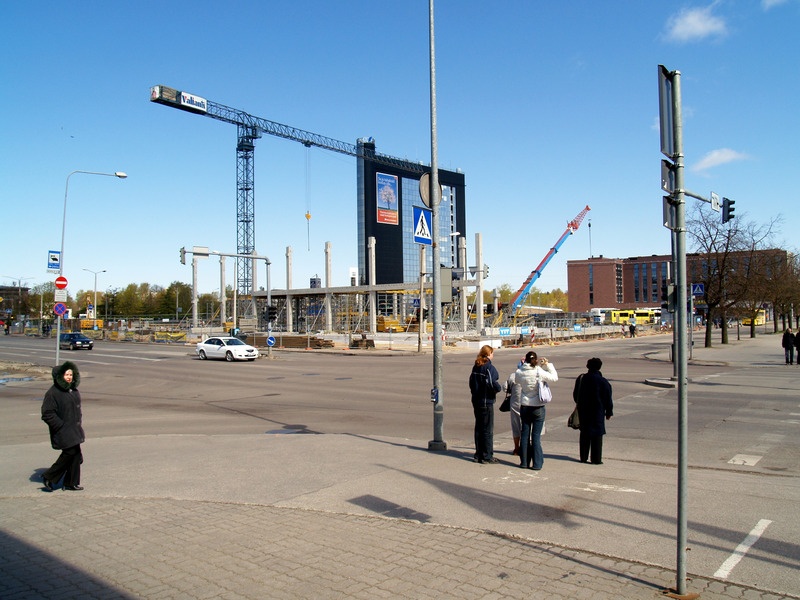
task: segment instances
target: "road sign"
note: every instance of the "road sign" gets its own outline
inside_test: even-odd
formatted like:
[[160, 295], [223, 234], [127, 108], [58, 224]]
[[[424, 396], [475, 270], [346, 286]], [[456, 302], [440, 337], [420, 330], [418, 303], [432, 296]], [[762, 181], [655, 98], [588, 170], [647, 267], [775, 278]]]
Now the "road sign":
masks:
[[[425, 173], [420, 177], [419, 184], [419, 191], [420, 197], [428, 208], [431, 208], [430, 189], [431, 182], [430, 181], [430, 173]], [[439, 199], [442, 195], [442, 187], [440, 182], [439, 187]]]
[[67, 290], [63, 289], [58, 289], [54, 291], [54, 302], [67, 302], [68, 296]]
[[274, 337], [273, 336], [269, 336], [266, 341], [267, 341], [267, 345], [270, 347], [274, 346], [276, 341]]
[[59, 316], [63, 316], [66, 312], [67, 308], [65, 304], [59, 302], [54, 305], [54, 313]]
[[676, 147], [674, 133], [675, 116], [674, 109], [674, 101], [675, 97], [674, 88], [675, 73], [668, 70], [662, 65], [658, 65], [658, 72], [659, 94], [659, 116], [660, 130], [661, 152], [670, 159], [674, 159], [676, 152]]
[[712, 191], [710, 194], [711, 204], [711, 209], [719, 213], [721, 209], [720, 202], [720, 198], [718, 194]]
[[672, 162], [665, 160], [661, 160], [661, 186], [662, 190], [672, 195], [675, 190], [675, 179], [676, 175], [675, 170], [675, 166]]
[[431, 223], [432, 215], [432, 211], [421, 207], [413, 206], [414, 242], [425, 245], [432, 245], [432, 228]]
[[55, 281], [55, 285], [57, 289], [64, 289], [66, 288], [68, 284], [68, 280], [64, 277], [62, 276], [58, 276]]
[[691, 295], [696, 296], [704, 296], [704, 283], [691, 283]]
[[61, 261], [61, 255], [60, 251], [50, 250], [48, 253], [48, 264], [47, 268], [48, 272], [52, 272], [56, 273], [60, 271]]

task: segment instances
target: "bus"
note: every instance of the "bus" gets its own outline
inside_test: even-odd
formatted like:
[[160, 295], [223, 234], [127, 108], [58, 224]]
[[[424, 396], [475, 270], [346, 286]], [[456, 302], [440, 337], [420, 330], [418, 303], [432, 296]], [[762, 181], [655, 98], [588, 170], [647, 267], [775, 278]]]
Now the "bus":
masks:
[[636, 325], [655, 324], [657, 316], [655, 309], [629, 309], [625, 310], [611, 310], [611, 322], [614, 324], [630, 324], [635, 319]]

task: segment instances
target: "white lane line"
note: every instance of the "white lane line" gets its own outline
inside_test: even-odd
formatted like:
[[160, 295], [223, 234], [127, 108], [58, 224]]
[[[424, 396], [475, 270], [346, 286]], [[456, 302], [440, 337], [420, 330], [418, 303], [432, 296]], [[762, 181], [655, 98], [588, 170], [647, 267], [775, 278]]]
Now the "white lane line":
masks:
[[739, 544], [733, 553], [721, 566], [714, 575], [716, 578], [726, 579], [735, 566], [736, 566], [748, 551], [758, 540], [772, 521], [762, 518], [741, 544]]

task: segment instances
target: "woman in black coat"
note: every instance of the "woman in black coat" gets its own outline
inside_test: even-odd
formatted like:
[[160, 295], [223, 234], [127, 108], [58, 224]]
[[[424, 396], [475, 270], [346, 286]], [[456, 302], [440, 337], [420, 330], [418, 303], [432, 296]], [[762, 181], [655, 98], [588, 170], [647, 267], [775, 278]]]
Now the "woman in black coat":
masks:
[[61, 450], [61, 454], [53, 465], [43, 473], [42, 478], [46, 490], [51, 492], [63, 476], [65, 490], [79, 491], [84, 489], [80, 485], [80, 471], [83, 460], [80, 445], [85, 439], [82, 423], [81, 398], [77, 388], [80, 382], [80, 376], [77, 366], [69, 360], [52, 369], [53, 385], [45, 394], [41, 410], [43, 420], [49, 427], [51, 444], [54, 449]]
[[587, 362], [587, 372], [579, 376], [576, 380], [573, 392], [573, 397], [578, 409], [580, 428], [580, 440], [579, 444], [580, 460], [584, 463], [588, 462], [591, 453], [591, 463], [596, 464], [602, 464], [602, 455], [603, 437], [606, 432], [605, 427], [605, 421], [611, 418], [613, 414], [612, 388], [608, 380], [604, 378], [601, 372], [602, 362], [600, 358], [590, 358]]
[[479, 463], [497, 463], [498, 461], [493, 455], [493, 427], [494, 415], [493, 408], [496, 398], [496, 394], [502, 390], [502, 385], [499, 380], [498, 370], [492, 365], [493, 349], [490, 345], [483, 345], [480, 350], [472, 369], [469, 380], [469, 385], [475, 420], [474, 434], [476, 450], [472, 461]]

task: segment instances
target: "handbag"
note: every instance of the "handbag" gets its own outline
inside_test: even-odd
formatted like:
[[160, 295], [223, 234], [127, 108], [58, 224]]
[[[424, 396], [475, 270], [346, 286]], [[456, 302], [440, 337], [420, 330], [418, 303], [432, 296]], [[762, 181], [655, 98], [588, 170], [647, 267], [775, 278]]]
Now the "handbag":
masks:
[[539, 379], [538, 385], [539, 389], [539, 398], [542, 403], [549, 403], [552, 399], [552, 392], [549, 386], [545, 380]]
[[[568, 418], [567, 426], [575, 430], [580, 429], [580, 422], [578, 408], [576, 401], [576, 405]], [[578, 377], [577, 384], [578, 382], [577, 398], [580, 398], [580, 394], [582, 386], [583, 373]]]
[[577, 405], [568, 418], [568, 422], [567, 423], [569, 428], [576, 429], [580, 429], [580, 424], [579, 415]]
[[510, 412], [510, 408], [511, 394], [507, 394], [505, 398], [501, 404], [499, 408], [500, 413], [501, 412]]

